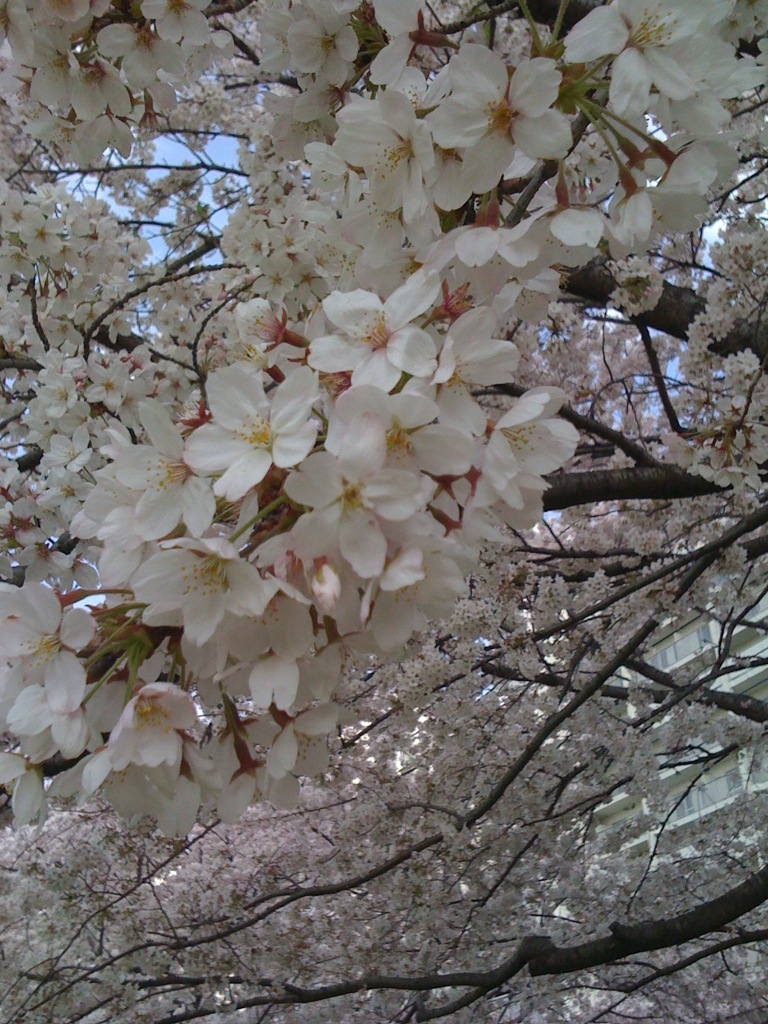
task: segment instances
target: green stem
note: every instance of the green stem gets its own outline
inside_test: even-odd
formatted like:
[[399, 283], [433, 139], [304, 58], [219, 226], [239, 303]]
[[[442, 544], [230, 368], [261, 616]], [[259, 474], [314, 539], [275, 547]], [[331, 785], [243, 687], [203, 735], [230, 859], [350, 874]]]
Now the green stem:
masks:
[[244, 524], [231, 535], [229, 541], [233, 542], [254, 526], [258, 522], [270, 515], [274, 510], [287, 502], [286, 496], [280, 495], [262, 509], [253, 517]]
[[127, 654], [125, 652], [122, 657], [109, 667], [102, 676], [93, 686], [90, 692], [84, 697], [83, 704], [87, 704], [104, 683], [110, 678], [119, 667], [127, 658]]
[[622, 117], [614, 112], [592, 102], [591, 100], [585, 98], [578, 101], [578, 105], [588, 117], [590, 112], [583, 107], [590, 107], [593, 115], [613, 121], [632, 133], [645, 142], [650, 144], [659, 143], [653, 137], [643, 130], [638, 128]]
[[523, 14], [531, 32], [533, 43], [533, 49], [536, 54], [541, 54], [544, 50], [535, 21], [532, 17], [526, 0], [518, 0], [520, 9]]
[[559, 36], [562, 27], [564, 16], [571, 0], [560, 0], [559, 8], [556, 17], [552, 32], [551, 42], [556, 42]]

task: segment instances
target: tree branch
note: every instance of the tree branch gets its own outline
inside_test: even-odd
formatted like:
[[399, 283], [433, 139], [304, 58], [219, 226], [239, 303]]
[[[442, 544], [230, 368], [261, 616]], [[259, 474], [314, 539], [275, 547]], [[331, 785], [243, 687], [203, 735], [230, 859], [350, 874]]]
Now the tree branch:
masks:
[[610, 926], [611, 935], [575, 946], [554, 948], [530, 960], [528, 965], [531, 974], [535, 976], [570, 973], [608, 964], [633, 954], [682, 944], [724, 927], [768, 900], [768, 863], [739, 885], [719, 896], [675, 917], [629, 925], [616, 922]]
[[726, 490], [700, 476], [694, 476], [675, 466], [657, 465], [631, 468], [619, 468], [610, 470], [566, 473], [549, 478], [550, 486], [543, 496], [544, 511], [560, 510], [583, 504], [619, 500], [631, 500], [678, 499], [717, 493]]
[[[695, 317], [707, 309], [707, 301], [692, 289], [664, 282], [661, 298], [654, 308], [633, 319], [636, 324], [660, 331], [682, 340], [687, 340], [690, 327]], [[604, 257], [570, 273], [566, 278], [562, 286], [563, 293], [584, 301], [585, 305], [605, 308], [616, 289], [617, 285]], [[726, 337], [712, 342], [711, 351], [722, 356], [749, 349], [762, 359], [768, 351], [768, 322], [757, 326], [749, 321], [740, 319]]]

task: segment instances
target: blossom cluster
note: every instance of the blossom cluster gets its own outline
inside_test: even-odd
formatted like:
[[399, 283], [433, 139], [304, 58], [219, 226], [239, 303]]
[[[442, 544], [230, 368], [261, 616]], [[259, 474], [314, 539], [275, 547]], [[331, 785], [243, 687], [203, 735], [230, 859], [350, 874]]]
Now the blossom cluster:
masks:
[[[58, 756], [73, 764], [50, 787], [58, 795], [86, 798], [101, 788], [127, 816], [151, 810], [171, 833], [190, 828], [201, 805], [232, 821], [259, 795], [282, 807], [295, 800], [298, 778], [326, 765], [325, 737], [343, 720], [337, 700], [343, 672], [376, 658], [393, 660], [419, 629], [450, 610], [483, 546], [539, 520], [548, 477], [572, 458], [578, 434], [558, 413], [567, 396], [558, 386], [535, 386], [501, 410], [480, 404], [480, 389], [515, 383], [519, 353], [510, 336], [516, 321], [540, 321], [561, 288], [562, 271], [607, 255], [623, 261], [619, 297], [631, 315], [655, 305], [661, 284], [634, 274], [633, 258], [662, 234], [695, 228], [709, 189], [730, 174], [737, 160], [722, 133], [730, 118], [727, 101], [765, 82], [765, 66], [736, 52], [735, 41], [758, 31], [753, 13], [725, 1], [621, 0], [593, 11], [561, 40], [532, 35], [513, 63], [470, 35], [460, 41], [429, 27], [429, 12], [416, 0], [358, 5], [347, 0], [266, 3], [258, 25], [261, 74], [295, 76], [296, 94], [265, 97], [272, 134], [243, 159], [251, 192], [231, 213], [219, 243], [224, 259], [199, 287], [180, 262], [152, 271], [150, 246], [113, 230], [107, 208], [45, 184], [26, 195], [2, 186], [0, 272], [10, 300], [0, 313], [9, 384], [20, 398], [13, 458], [2, 469], [4, 576], [24, 579], [0, 588], [0, 722], [18, 745], [0, 758], [0, 784], [12, 784], [17, 817], [28, 822], [45, 813], [44, 767]], [[8, 69], [38, 107], [31, 130], [70, 144], [86, 159], [110, 146], [127, 155], [133, 126], [171, 105], [173, 88], [202, 70], [220, 39], [199, 0], [36, 4], [5, 0], [3, 24], [16, 61]], [[736, 447], [751, 424], [731, 416]]]
[[[131, 789], [141, 776], [140, 791], [158, 815], [174, 790], [175, 827], [189, 827], [201, 803], [214, 802], [220, 817], [235, 818], [258, 792], [281, 804], [295, 797], [295, 775], [316, 772], [325, 763], [322, 736], [339, 721], [333, 699], [342, 662], [375, 652], [391, 657], [425, 622], [450, 610], [480, 541], [494, 534], [494, 519], [527, 527], [540, 515], [544, 478], [571, 457], [578, 434], [554, 416], [565, 396], [555, 388], [534, 389], [492, 423], [469, 391], [475, 382], [512, 380], [517, 357], [514, 344], [499, 337], [492, 310], [480, 306], [450, 319], [437, 274], [422, 270], [384, 300], [364, 290], [329, 294], [302, 336], [261, 297], [239, 305], [235, 318], [244, 341], [263, 355], [212, 371], [203, 395], [176, 421], [162, 402], [148, 398], [138, 404], [138, 431], [110, 426], [93, 483], [70, 527], [79, 537], [98, 542], [99, 590], [76, 589], [60, 598], [40, 582], [3, 588], [4, 723], [20, 740], [22, 753], [6, 755], [6, 779], [16, 776], [17, 814], [26, 821], [41, 809], [42, 785], [35, 767], [58, 752], [78, 764], [54, 783], [57, 792]], [[200, 753], [198, 729], [224, 716], [218, 739]], [[67, 462], [67, 472], [77, 477], [88, 455]], [[93, 604], [73, 606], [91, 593]]]

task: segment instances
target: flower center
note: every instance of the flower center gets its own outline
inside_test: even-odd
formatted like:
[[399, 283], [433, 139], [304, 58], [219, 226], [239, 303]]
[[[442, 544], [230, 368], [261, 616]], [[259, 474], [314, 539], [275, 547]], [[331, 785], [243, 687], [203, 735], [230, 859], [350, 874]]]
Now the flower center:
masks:
[[489, 103], [486, 107], [486, 114], [488, 121], [489, 129], [494, 133], [503, 136], [509, 135], [513, 120], [513, 113], [509, 105], [506, 101], [502, 100], [496, 103]]
[[134, 711], [135, 725], [137, 729], [160, 726], [164, 729], [165, 732], [170, 732], [170, 727], [167, 717], [157, 701], [147, 697], [140, 697], [136, 703]]
[[386, 433], [386, 443], [388, 452], [410, 454], [413, 450], [413, 444], [409, 434], [401, 426], [394, 426]]
[[356, 483], [347, 483], [341, 497], [342, 508], [344, 512], [352, 511], [362, 507], [362, 495], [360, 485]]
[[534, 426], [517, 426], [511, 427], [501, 428], [501, 432], [514, 451], [520, 451], [529, 447], [532, 438], [534, 434]]
[[192, 571], [192, 579], [190, 583], [187, 572], [185, 573], [188, 589], [201, 590], [205, 593], [219, 593], [227, 588], [228, 580], [225, 568], [225, 561], [215, 556], [209, 555], [200, 558]]
[[381, 312], [374, 315], [367, 323], [364, 337], [361, 339], [374, 349], [380, 349], [386, 347], [390, 334], [386, 321], [385, 313]]
[[47, 635], [41, 637], [31, 654], [34, 661], [38, 663], [46, 663], [56, 656], [60, 649], [60, 641], [58, 635]]
[[631, 40], [634, 46], [641, 48], [648, 46], [656, 46], [663, 45], [670, 40], [672, 34], [670, 27], [659, 14], [649, 14], [632, 33]]
[[268, 448], [272, 446], [273, 436], [268, 422], [260, 418], [253, 421], [250, 427], [250, 430], [241, 432], [240, 436], [248, 443], [253, 446], [259, 448]]

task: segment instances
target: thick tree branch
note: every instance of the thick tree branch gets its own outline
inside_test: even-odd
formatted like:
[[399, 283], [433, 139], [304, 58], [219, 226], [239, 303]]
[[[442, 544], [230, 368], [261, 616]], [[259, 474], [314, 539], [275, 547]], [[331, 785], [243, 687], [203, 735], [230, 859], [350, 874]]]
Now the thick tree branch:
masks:
[[543, 497], [545, 511], [566, 509], [577, 505], [608, 501], [627, 500], [679, 499], [716, 493], [725, 490], [702, 477], [692, 475], [677, 467], [656, 465], [577, 473], [563, 473], [550, 478], [550, 486]]
[[554, 948], [530, 960], [528, 966], [533, 976], [571, 973], [607, 964], [634, 954], [682, 944], [723, 928], [768, 900], [768, 863], [740, 884], [723, 894], [675, 917], [629, 925], [615, 923], [610, 926], [611, 935], [575, 946]]
[[[695, 317], [705, 311], [707, 304], [706, 300], [692, 289], [664, 282], [661, 298], [653, 309], [632, 320], [651, 329], [661, 331], [681, 340], [687, 340], [690, 327]], [[581, 300], [588, 306], [605, 307], [618, 287], [606, 260], [602, 258], [574, 271], [566, 277], [562, 287], [563, 293]], [[733, 329], [722, 339], [712, 342], [712, 351], [720, 355], [726, 355], [750, 349], [761, 358], [768, 352], [768, 323], [757, 325], [745, 320], [738, 320]]]

